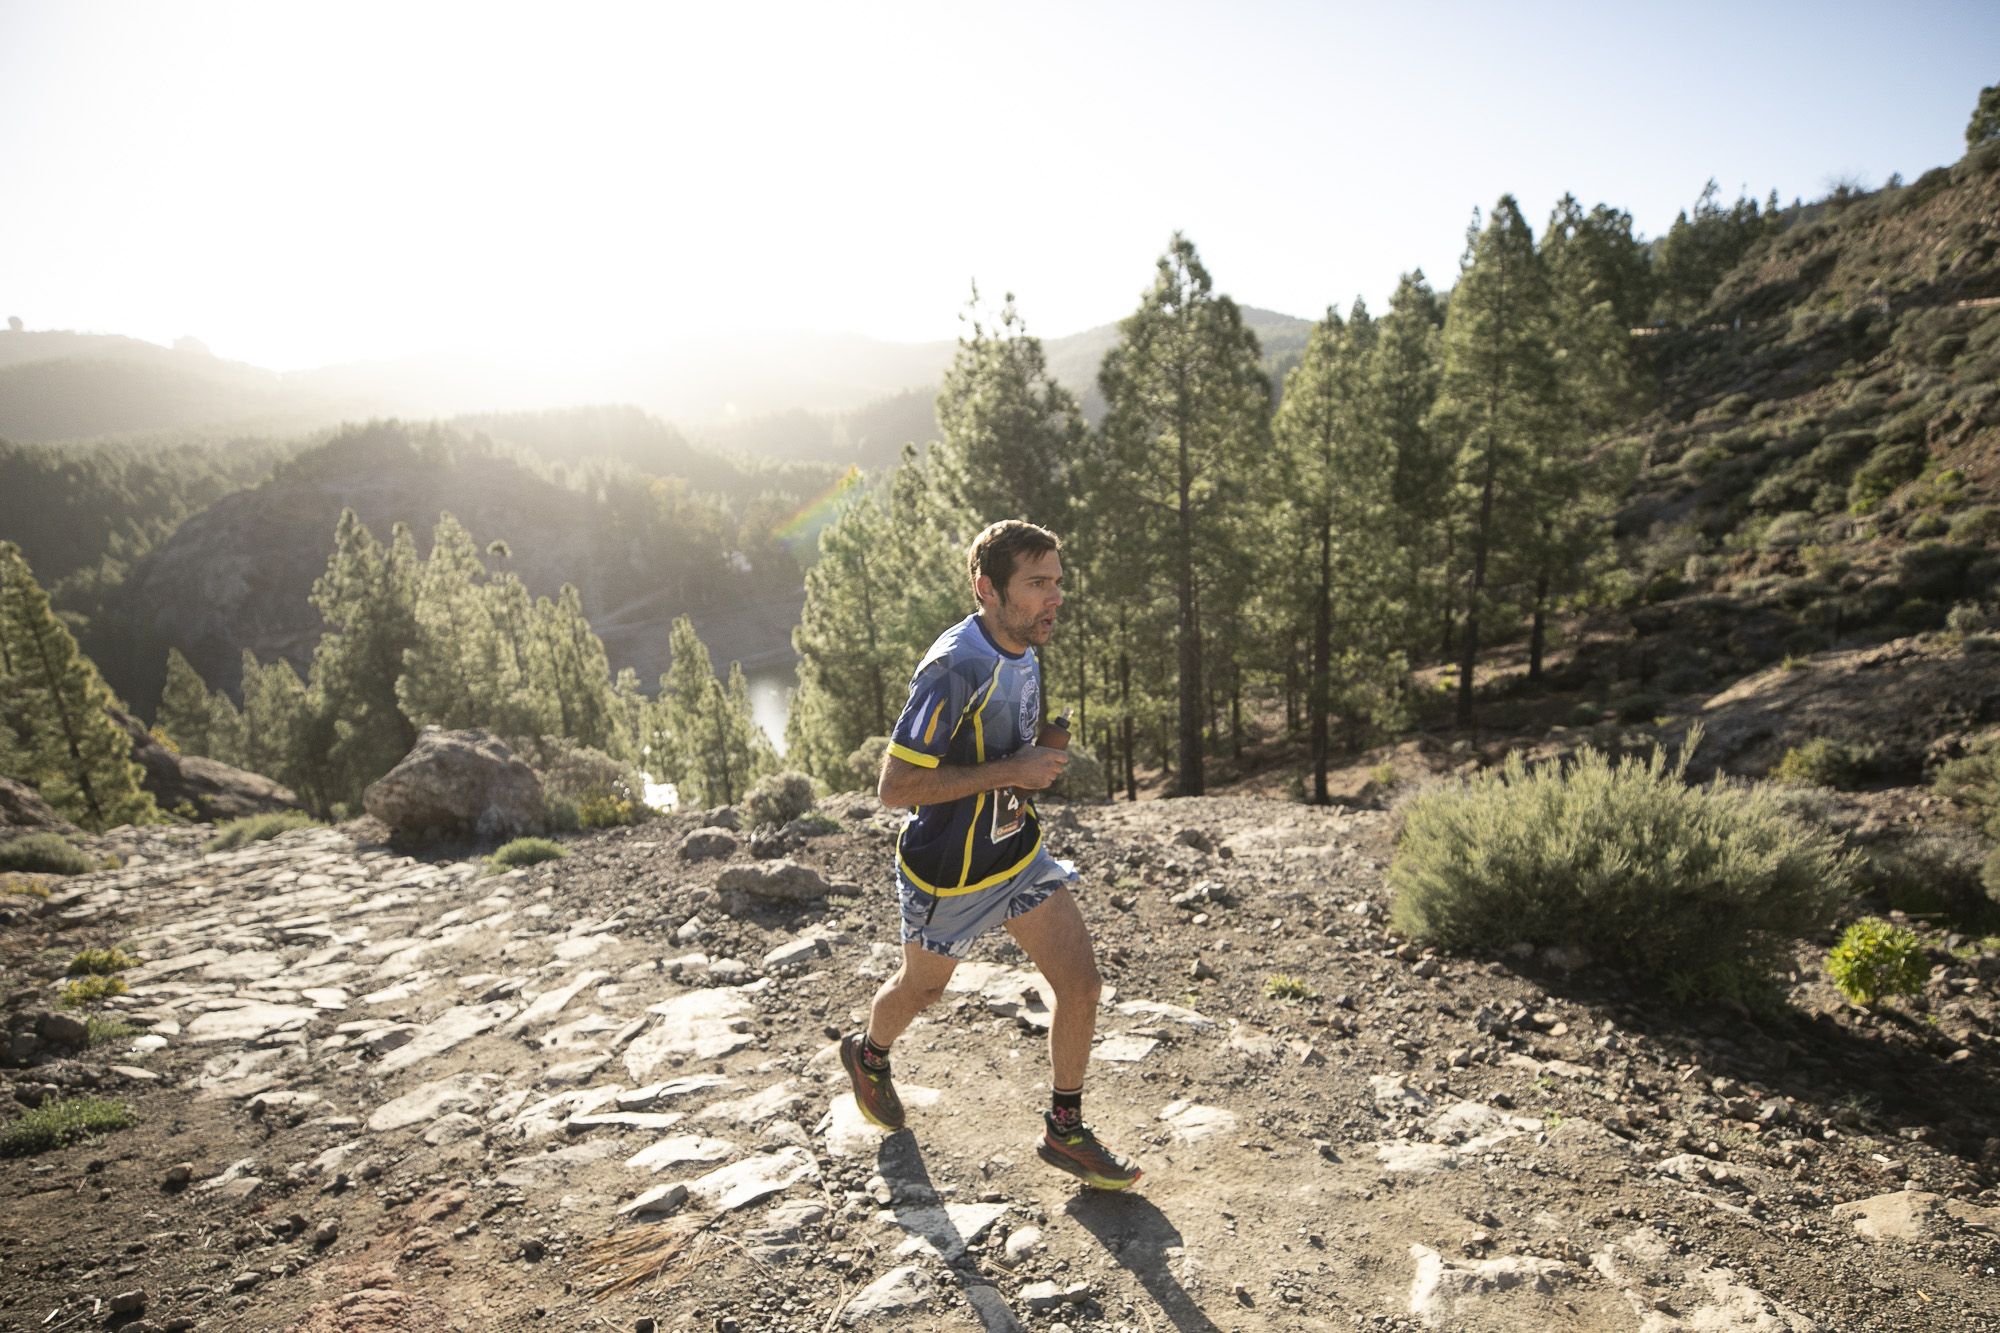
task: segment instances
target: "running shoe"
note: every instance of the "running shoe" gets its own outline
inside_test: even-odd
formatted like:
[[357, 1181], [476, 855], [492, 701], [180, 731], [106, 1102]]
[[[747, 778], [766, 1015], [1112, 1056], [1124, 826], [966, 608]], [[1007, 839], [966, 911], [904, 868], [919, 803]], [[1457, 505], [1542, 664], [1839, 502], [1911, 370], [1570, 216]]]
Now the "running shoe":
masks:
[[861, 1049], [862, 1037], [858, 1034], [849, 1034], [841, 1040], [839, 1047], [840, 1060], [849, 1075], [857, 1105], [865, 1118], [876, 1125], [893, 1133], [905, 1127], [905, 1112], [893, 1085], [888, 1064], [884, 1063], [879, 1069], [870, 1068], [863, 1059]]
[[1081, 1124], [1067, 1131], [1060, 1130], [1050, 1115], [1044, 1112], [1045, 1137], [1037, 1147], [1037, 1154], [1044, 1161], [1076, 1177], [1091, 1188], [1110, 1191], [1124, 1190], [1140, 1179], [1144, 1172], [1128, 1159], [1101, 1144], [1089, 1127]]

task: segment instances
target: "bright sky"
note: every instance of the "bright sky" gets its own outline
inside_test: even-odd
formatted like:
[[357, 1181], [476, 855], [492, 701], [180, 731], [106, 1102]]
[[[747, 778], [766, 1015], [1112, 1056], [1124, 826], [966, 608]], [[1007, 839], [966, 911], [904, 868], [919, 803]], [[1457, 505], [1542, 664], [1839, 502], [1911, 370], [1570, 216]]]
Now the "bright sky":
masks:
[[727, 328], [853, 331], [893, 340], [951, 339], [970, 280], [992, 296], [1013, 289], [1033, 332], [1056, 337], [1129, 314], [1173, 229], [1189, 233], [1221, 288], [1243, 302], [1309, 317], [1362, 294], [1378, 311], [1402, 270], [1421, 265], [1439, 287], [1451, 284], [1471, 208], [1513, 191], [1537, 227], [1563, 191], [1630, 209], [1642, 233], [1658, 234], [1713, 175], [1726, 192], [1814, 197], [1843, 175], [1872, 184], [1955, 160], [1981, 85], [2000, 80], [2000, 5], [1985, 3], [1580, 4], [1104, 3], [720, 4], [166, 3], [0, 0], [0, 312], [37, 327], [204, 339], [217, 354], [282, 369], [441, 350], [499, 352], [576, 366], [671, 337]]

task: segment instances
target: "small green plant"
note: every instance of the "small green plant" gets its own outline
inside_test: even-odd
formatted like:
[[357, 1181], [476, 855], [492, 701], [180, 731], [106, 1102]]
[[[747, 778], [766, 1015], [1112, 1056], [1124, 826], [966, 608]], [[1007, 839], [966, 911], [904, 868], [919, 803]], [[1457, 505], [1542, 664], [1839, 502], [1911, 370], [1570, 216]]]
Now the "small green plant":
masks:
[[256, 841], [268, 840], [295, 829], [320, 826], [312, 817], [301, 811], [281, 811], [243, 817], [223, 823], [204, 849], [209, 852], [227, 851]]
[[1282, 1001], [1299, 1001], [1316, 999], [1319, 995], [1302, 979], [1283, 973], [1269, 976], [1264, 983], [1264, 992], [1267, 997]]
[[1827, 968], [1831, 980], [1851, 1001], [1871, 1008], [1887, 996], [1919, 994], [1932, 969], [1915, 934], [1879, 918], [1868, 917], [1851, 924], [1828, 955]]
[[1857, 744], [1837, 741], [1826, 737], [1816, 737], [1802, 745], [1787, 750], [1771, 773], [1772, 779], [1781, 782], [1828, 787], [1837, 790], [1850, 790], [1866, 779], [1880, 761], [1880, 747], [1870, 744]]
[[12, 1158], [31, 1155], [77, 1142], [87, 1137], [128, 1127], [133, 1123], [131, 1112], [123, 1103], [97, 1098], [51, 1100], [0, 1127], [0, 1157]]
[[1394, 762], [1384, 762], [1371, 770], [1370, 778], [1376, 785], [1387, 788], [1395, 787], [1400, 776]]
[[98, 868], [91, 857], [59, 835], [52, 833], [35, 833], [16, 837], [0, 843], [0, 871], [73, 875], [85, 873]]
[[1776, 789], [1725, 783], [1689, 785], [1684, 770], [1700, 735], [1694, 731], [1676, 763], [1656, 748], [1649, 759], [1612, 760], [1596, 748], [1581, 749], [1571, 762], [1530, 765], [1516, 753], [1500, 768], [1431, 789], [1407, 803], [1400, 841], [1389, 872], [1393, 924], [1400, 933], [1455, 949], [1499, 950], [1515, 944], [1580, 947], [1593, 957], [1656, 977], [1701, 976], [1720, 963], [1767, 969], [1783, 959], [1791, 940], [1822, 928], [1844, 892], [1852, 867], [1834, 839], [1791, 816]]
[[566, 858], [569, 854], [565, 848], [549, 839], [536, 837], [524, 837], [512, 840], [499, 848], [487, 858], [488, 864], [498, 870], [520, 867]]
[[818, 811], [809, 811], [791, 823], [805, 836], [821, 836], [838, 832], [841, 826], [839, 821], [828, 815]]
[[48, 886], [36, 880], [19, 877], [8, 877], [0, 880], [0, 895], [11, 896], [28, 897], [45, 900], [51, 896]]
[[606, 791], [586, 795], [575, 804], [576, 825], [584, 829], [616, 827], [642, 823], [652, 815], [651, 809], [625, 792]]
[[114, 946], [110, 948], [89, 948], [78, 953], [69, 964], [65, 974], [73, 977], [87, 975], [110, 976], [138, 965], [140, 960], [128, 954], [120, 947]]
[[815, 793], [813, 780], [802, 772], [787, 771], [766, 775], [748, 793], [743, 803], [751, 828], [781, 827], [812, 809]]
[[86, 1020], [88, 1046], [97, 1047], [130, 1038], [140, 1032], [139, 1028], [121, 1020], [101, 1015], [91, 1015]]
[[87, 975], [67, 984], [64, 988], [58, 1002], [64, 1008], [81, 1008], [113, 996], [125, 995], [128, 991], [127, 983], [119, 976]]

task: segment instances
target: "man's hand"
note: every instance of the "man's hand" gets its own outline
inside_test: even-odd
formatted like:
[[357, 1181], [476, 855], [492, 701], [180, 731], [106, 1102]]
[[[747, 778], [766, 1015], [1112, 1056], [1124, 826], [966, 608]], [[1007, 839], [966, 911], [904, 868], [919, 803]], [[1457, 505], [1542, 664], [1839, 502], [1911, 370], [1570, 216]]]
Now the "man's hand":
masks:
[[1015, 770], [1010, 776], [1008, 784], [1026, 790], [1042, 790], [1050, 786], [1061, 777], [1069, 757], [1068, 751], [1029, 744], [1004, 761]]

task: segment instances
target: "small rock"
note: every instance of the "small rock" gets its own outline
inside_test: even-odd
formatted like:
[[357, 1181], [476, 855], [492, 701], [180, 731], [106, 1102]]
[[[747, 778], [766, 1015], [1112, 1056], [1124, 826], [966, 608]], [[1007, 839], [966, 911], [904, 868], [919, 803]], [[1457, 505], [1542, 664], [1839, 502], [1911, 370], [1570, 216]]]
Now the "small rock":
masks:
[[1032, 1226], [1024, 1226], [1008, 1235], [1005, 1245], [1005, 1253], [1010, 1263], [1018, 1263], [1034, 1252], [1041, 1242], [1042, 1234], [1039, 1228]]
[[1211, 855], [1216, 848], [1211, 836], [1203, 830], [1193, 827], [1184, 827], [1175, 833], [1172, 840], [1174, 845], [1186, 847]]
[[314, 1229], [312, 1235], [313, 1244], [317, 1247], [322, 1248], [333, 1243], [338, 1238], [339, 1228], [335, 1219], [327, 1218], [320, 1221]]
[[1054, 1281], [1042, 1281], [1023, 1286], [1018, 1297], [1030, 1310], [1041, 1312], [1053, 1309], [1065, 1303], [1065, 1293]]
[[110, 1300], [109, 1309], [114, 1316], [138, 1313], [146, 1308], [148, 1297], [146, 1292], [142, 1287], [115, 1294]]
[[246, 1270], [236, 1275], [231, 1282], [230, 1289], [234, 1293], [242, 1293], [251, 1290], [261, 1282], [263, 1275], [255, 1270]]
[[721, 828], [709, 827], [695, 830], [684, 838], [678, 848], [678, 854], [684, 860], [693, 861], [727, 858], [735, 852], [739, 845], [738, 839], [730, 832]]
[[185, 1188], [192, 1180], [193, 1168], [191, 1164], [183, 1162], [169, 1167], [162, 1180], [162, 1188], [169, 1190], [179, 1190]]

